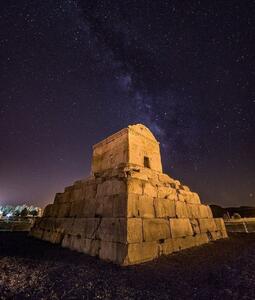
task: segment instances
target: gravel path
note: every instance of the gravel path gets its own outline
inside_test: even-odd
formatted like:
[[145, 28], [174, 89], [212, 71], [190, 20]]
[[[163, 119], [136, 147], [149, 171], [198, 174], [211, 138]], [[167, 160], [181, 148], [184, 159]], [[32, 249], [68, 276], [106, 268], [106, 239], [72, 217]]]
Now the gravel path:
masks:
[[102, 262], [98, 259], [28, 237], [26, 233], [1, 232], [0, 237], [0, 299], [22, 299], [26, 298], [35, 299], [255, 299], [255, 234], [243, 235], [235, 235], [227, 240], [221, 240], [196, 248], [190, 249], [141, 265], [122, 268], [109, 263]]

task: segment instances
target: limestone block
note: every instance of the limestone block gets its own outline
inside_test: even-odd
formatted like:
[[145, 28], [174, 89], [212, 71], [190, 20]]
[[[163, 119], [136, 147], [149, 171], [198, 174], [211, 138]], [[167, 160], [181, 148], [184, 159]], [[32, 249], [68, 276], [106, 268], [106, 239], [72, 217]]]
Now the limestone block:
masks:
[[53, 217], [57, 217], [61, 206], [61, 204], [53, 204], [51, 210], [51, 216]]
[[182, 189], [185, 191], [190, 192], [190, 188], [188, 186], [184, 185], [182, 185]]
[[123, 265], [128, 265], [140, 263], [144, 262], [149, 261], [158, 257], [158, 246], [157, 242], [144, 242], [142, 243], [128, 244], [128, 253]]
[[72, 184], [71, 186], [65, 187], [65, 190], [63, 191], [68, 192], [72, 192], [72, 191], [74, 187]]
[[73, 201], [70, 205], [70, 209], [69, 216], [74, 218], [78, 217], [82, 215], [83, 208], [85, 200], [81, 200], [77, 201]]
[[225, 224], [222, 218], [214, 218], [214, 219], [216, 226], [217, 230], [221, 231], [225, 231], [226, 230], [225, 225]]
[[174, 252], [174, 248], [173, 239], [171, 238], [169, 239], [167, 239], [163, 241], [164, 242], [158, 244], [159, 250], [159, 255], [166, 255], [170, 254]]
[[102, 218], [100, 225], [98, 229], [97, 236], [100, 240], [110, 242], [126, 242], [126, 236], [127, 238], [126, 230], [127, 226], [126, 225], [126, 219], [122, 218]]
[[56, 193], [54, 200], [54, 204], [60, 204], [64, 202], [63, 200], [65, 198], [63, 197], [64, 193]]
[[142, 195], [143, 193], [143, 185], [141, 180], [133, 178], [129, 178], [128, 180], [127, 178], [127, 192], [128, 194], [132, 193], [134, 194], [138, 194]]
[[144, 185], [143, 194], [146, 195], [150, 196], [151, 197], [157, 197], [157, 188], [153, 186], [150, 182], [145, 182]]
[[222, 235], [222, 238], [228, 238], [228, 235], [226, 229], [221, 231]]
[[70, 214], [71, 207], [71, 203], [63, 203], [59, 205], [58, 216], [58, 218], [64, 218], [69, 216]]
[[179, 189], [177, 194], [178, 198], [178, 201], [181, 202], [185, 202], [186, 200], [186, 198], [184, 194], [180, 193], [179, 194]]
[[208, 216], [209, 218], [213, 218], [212, 210], [211, 209], [209, 205], [207, 205], [208, 211]]
[[210, 232], [217, 231], [217, 229], [214, 219], [213, 219], [206, 218], [202, 219], [197, 220], [199, 221], [199, 225], [201, 233], [205, 233], [209, 231]]
[[172, 193], [168, 195], [168, 197], [167, 198], [174, 201], [177, 201], [178, 199], [177, 191], [174, 189], [172, 189]]
[[127, 177], [134, 178], [145, 181], [148, 181], [149, 180], [147, 175], [141, 172], [139, 171], [141, 170], [138, 171], [130, 169], [127, 171], [126, 169], [127, 175]]
[[72, 235], [76, 236], [79, 235], [83, 238], [94, 239], [95, 239], [100, 223], [100, 219], [98, 218], [76, 218], [72, 226]]
[[95, 205], [96, 209], [96, 213], [95, 211], [96, 216], [109, 217], [125, 217], [127, 214], [127, 198], [126, 194], [116, 194], [118, 195], [113, 195], [100, 197], [96, 198], [96, 203]]
[[194, 237], [196, 241], [196, 245], [199, 246], [203, 244], [208, 243], [209, 241], [208, 235], [206, 233], [203, 233], [195, 235], [195, 237]]
[[178, 251], [182, 250], [196, 246], [196, 240], [194, 236], [185, 236], [187, 237], [183, 237], [175, 238], [173, 240], [173, 247], [175, 252]]
[[178, 180], [174, 180], [175, 185], [176, 189], [179, 189], [181, 185], [180, 181]]
[[168, 198], [171, 196], [169, 195], [176, 194], [176, 191], [170, 187], [163, 186], [159, 186], [158, 189], [157, 197], [160, 198]]
[[55, 221], [55, 230], [59, 232], [61, 232], [65, 234], [71, 234], [72, 232], [72, 227], [75, 220], [74, 218], [56, 218]]
[[155, 216], [153, 201], [153, 199], [151, 196], [143, 195], [139, 195], [137, 204], [138, 214], [137, 212], [138, 216], [139, 216], [143, 218], [154, 218]]
[[175, 201], [176, 211], [176, 216], [179, 218], [188, 218], [189, 214], [188, 215], [187, 204], [185, 202], [179, 201]]
[[82, 252], [87, 253], [92, 256], [98, 256], [99, 254], [100, 245], [100, 241], [99, 240], [91, 239], [85, 239], [85, 243], [83, 248], [82, 251]]
[[140, 218], [128, 218], [127, 221], [127, 228], [126, 230], [127, 234], [126, 239], [127, 243], [138, 243], [143, 241], [143, 234], [142, 219]]
[[96, 180], [93, 180], [89, 182], [84, 182], [86, 183], [82, 184], [82, 194], [85, 199], [88, 199], [95, 198], [95, 197], [97, 193], [97, 185], [95, 181]]
[[75, 218], [73, 222], [71, 231], [71, 235], [75, 236], [79, 235], [83, 238], [87, 238], [86, 237], [85, 231], [87, 223], [87, 219], [85, 218]]
[[221, 231], [213, 231], [215, 232], [211, 232], [212, 238], [213, 240], [217, 240], [223, 238], [222, 233]]
[[82, 202], [82, 206], [80, 207], [80, 211], [79, 216], [84, 217], [92, 218], [93, 217], [96, 215], [96, 202], [95, 198], [88, 198], [83, 201]]
[[128, 246], [124, 244], [111, 242], [102, 241], [100, 242], [99, 257], [103, 260], [114, 262], [120, 264], [122, 264], [124, 259], [126, 256], [127, 252], [127, 248]]
[[193, 203], [201, 204], [199, 203], [201, 203], [199, 195], [197, 193], [193, 193], [193, 201], [192, 199]]
[[54, 231], [55, 229], [55, 221], [56, 219], [52, 217], [47, 217], [49, 218], [42, 218], [42, 219], [39, 226], [40, 226], [40, 228], [47, 230]]
[[168, 199], [164, 199], [154, 198], [154, 205], [156, 218], [164, 218], [175, 217], [176, 215], [175, 201]]
[[183, 219], [170, 219], [170, 228], [172, 237], [175, 238], [188, 236], [192, 236], [193, 234], [193, 230], [189, 219], [181, 218]]
[[71, 192], [69, 191], [65, 191], [62, 195], [62, 197], [63, 203], [70, 202], [71, 202]]
[[51, 215], [51, 211], [53, 204], [48, 204], [44, 209], [43, 213], [43, 217], [50, 217]]
[[163, 173], [159, 173], [158, 176], [159, 181], [165, 183], [172, 183], [174, 182], [174, 178], [173, 180], [169, 175]]
[[206, 205], [200, 204], [199, 207], [200, 213], [200, 217], [203, 218], [209, 218], [210, 214], [209, 210], [211, 209]]
[[199, 223], [197, 219], [190, 219], [190, 221], [193, 231], [195, 235], [198, 234], [202, 233], [200, 231]]
[[143, 233], [144, 241], [147, 242], [153, 241], [164, 240], [170, 238], [170, 233], [169, 220], [159, 219], [154, 218], [156, 219], [143, 219]]
[[128, 195], [127, 204], [127, 216], [130, 217], [137, 217], [150, 218], [154, 218], [155, 216], [153, 201], [153, 198], [149, 196], [145, 195], [130, 194]]
[[83, 189], [81, 188], [76, 188], [72, 190], [71, 196], [71, 200], [74, 201], [79, 201], [83, 200], [84, 196], [83, 193]]
[[201, 217], [200, 208], [199, 210], [200, 205], [198, 204], [193, 204], [187, 203], [187, 209], [189, 218], [201, 218]]

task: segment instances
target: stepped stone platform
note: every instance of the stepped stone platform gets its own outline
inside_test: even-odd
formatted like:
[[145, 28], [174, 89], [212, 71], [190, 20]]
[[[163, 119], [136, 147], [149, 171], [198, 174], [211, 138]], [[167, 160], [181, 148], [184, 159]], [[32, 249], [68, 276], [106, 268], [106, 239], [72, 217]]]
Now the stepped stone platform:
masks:
[[159, 144], [149, 129], [140, 123], [124, 129], [110, 136], [93, 147], [92, 176], [84, 180], [76, 181], [73, 185], [66, 187], [63, 193], [57, 193], [53, 203], [46, 206], [43, 217], [38, 219], [31, 230], [31, 235], [37, 238], [62, 245], [62, 246], [122, 265], [136, 264], [152, 260], [161, 255], [166, 255], [184, 249], [200, 245], [215, 240], [227, 237], [225, 225], [221, 218], [213, 218], [210, 207], [201, 203], [198, 194], [193, 192], [186, 186], [162, 172], [161, 158]]

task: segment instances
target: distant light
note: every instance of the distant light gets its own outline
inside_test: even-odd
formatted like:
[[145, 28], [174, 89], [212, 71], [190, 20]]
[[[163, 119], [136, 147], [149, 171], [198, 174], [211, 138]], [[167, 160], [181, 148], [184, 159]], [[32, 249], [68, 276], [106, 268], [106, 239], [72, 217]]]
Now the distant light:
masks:
[[11, 213], [9, 213], [5, 216], [8, 218], [12, 217], [14, 215]]

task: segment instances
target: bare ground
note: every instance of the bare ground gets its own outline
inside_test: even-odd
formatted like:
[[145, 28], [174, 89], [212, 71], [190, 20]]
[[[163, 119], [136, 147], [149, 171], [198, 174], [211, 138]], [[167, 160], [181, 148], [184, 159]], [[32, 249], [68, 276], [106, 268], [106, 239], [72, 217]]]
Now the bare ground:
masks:
[[0, 236], [0, 299], [22, 299], [26, 298], [35, 299], [255, 299], [255, 234], [232, 235], [229, 240], [221, 240], [196, 248], [186, 250], [166, 257], [162, 257], [155, 261], [136, 266], [126, 267], [119, 267], [112, 264], [103, 262], [96, 258], [61, 248], [55, 245], [28, 237], [26, 233], [2, 232]]

